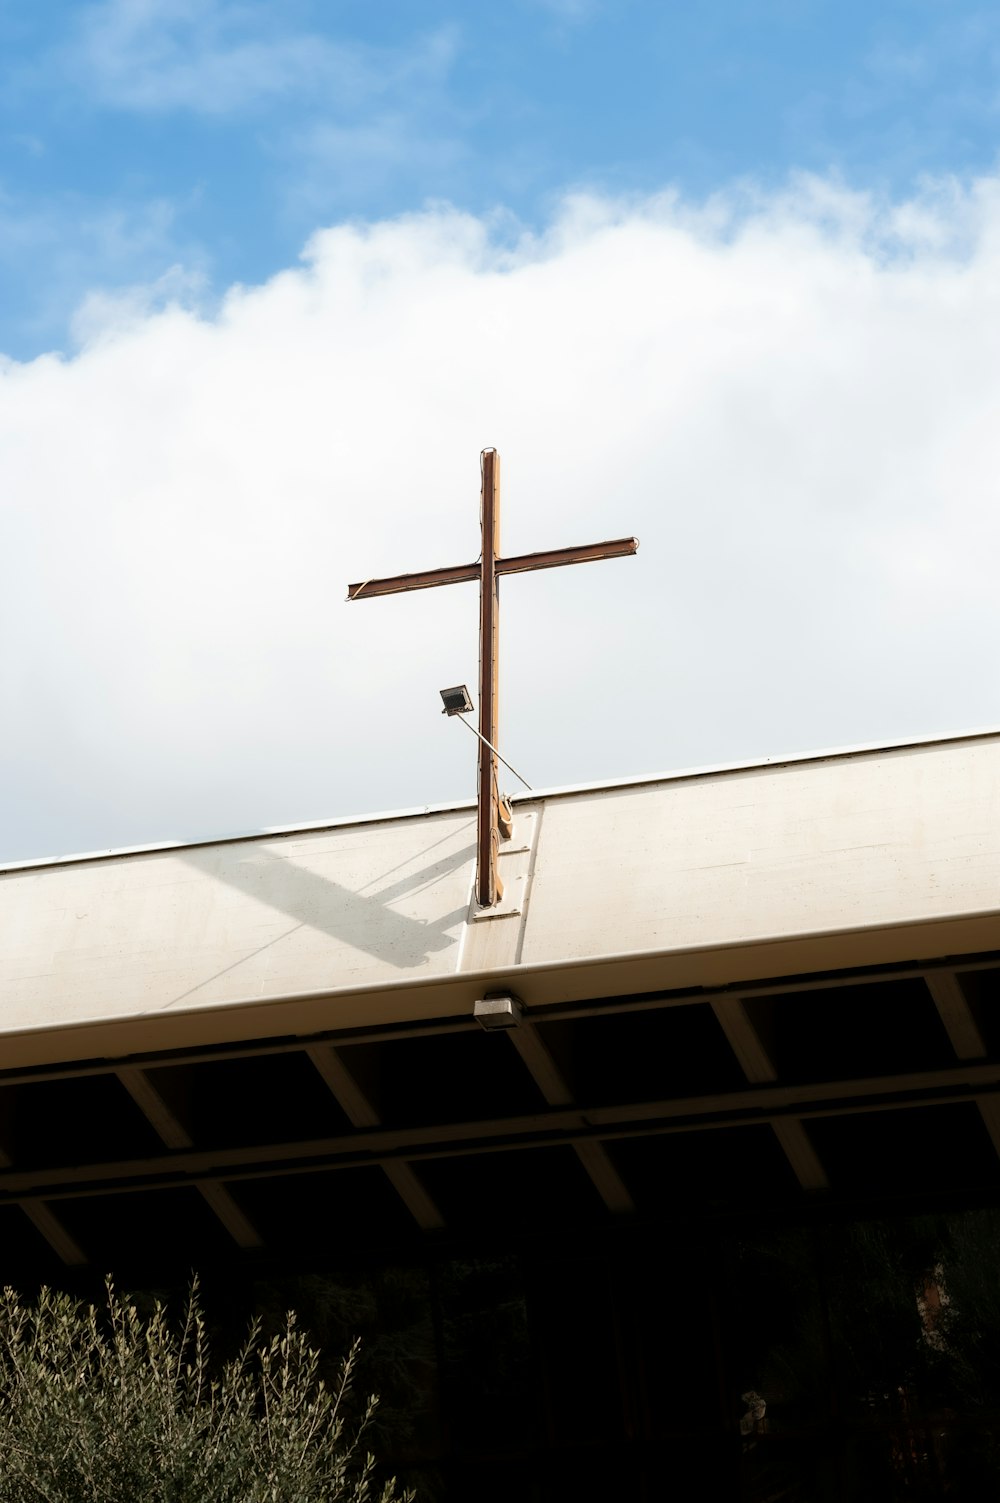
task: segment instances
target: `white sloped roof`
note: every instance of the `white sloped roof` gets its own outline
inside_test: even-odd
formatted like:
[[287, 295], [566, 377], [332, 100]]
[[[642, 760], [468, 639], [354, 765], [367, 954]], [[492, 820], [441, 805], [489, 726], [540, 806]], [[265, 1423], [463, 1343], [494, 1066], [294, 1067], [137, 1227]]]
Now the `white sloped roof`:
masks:
[[493, 979], [518, 991], [527, 1000], [730, 983], [755, 977], [1000, 949], [1000, 731], [935, 741], [528, 796], [517, 800], [514, 837], [501, 858], [507, 892], [498, 916], [482, 920], [471, 905], [474, 858], [474, 808], [461, 806], [215, 842], [22, 865], [0, 873], [0, 1025], [11, 1064], [242, 1037], [465, 1012]]

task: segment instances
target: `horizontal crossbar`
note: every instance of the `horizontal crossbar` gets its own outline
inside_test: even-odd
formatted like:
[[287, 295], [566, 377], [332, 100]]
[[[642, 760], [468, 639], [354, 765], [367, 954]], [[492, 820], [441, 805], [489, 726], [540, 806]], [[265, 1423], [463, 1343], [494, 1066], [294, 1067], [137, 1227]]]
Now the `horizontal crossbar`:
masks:
[[[495, 560], [496, 575], [504, 575], [633, 555], [638, 551], [638, 539], [629, 537], [582, 546], [543, 551]], [[477, 562], [469, 564], [362, 581], [348, 585], [348, 601], [476, 580], [480, 577], [481, 565]]]

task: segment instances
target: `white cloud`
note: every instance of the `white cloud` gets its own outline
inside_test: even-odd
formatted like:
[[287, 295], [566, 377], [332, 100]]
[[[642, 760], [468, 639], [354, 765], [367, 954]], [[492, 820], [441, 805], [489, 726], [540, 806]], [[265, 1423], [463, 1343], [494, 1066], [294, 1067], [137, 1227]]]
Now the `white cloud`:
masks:
[[[63, 340], [73, 309], [83, 302], [120, 297], [122, 285], [161, 282], [172, 264], [184, 264], [183, 280], [190, 286], [207, 271], [208, 257], [183, 227], [185, 205], [161, 199], [133, 202], [96, 201], [82, 194], [29, 195], [0, 192], [0, 261], [4, 317], [10, 337], [28, 342], [33, 350]], [[134, 296], [149, 297], [153, 288], [137, 288]]]
[[448, 30], [425, 36], [410, 48], [376, 49], [287, 26], [288, 12], [266, 4], [235, 3], [231, 0], [98, 0], [83, 10], [64, 53], [64, 64], [77, 86], [104, 104], [141, 112], [184, 110], [207, 115], [229, 114], [290, 95], [300, 104], [316, 100], [336, 111], [351, 111], [384, 94], [444, 76], [454, 53], [454, 35]]
[[114, 332], [149, 320], [155, 313], [165, 309], [192, 308], [209, 301], [207, 279], [202, 271], [174, 264], [155, 280], [108, 290], [93, 290], [87, 293], [70, 320], [70, 333], [76, 346], [92, 345], [113, 336]]
[[623, 204], [577, 198], [542, 236], [517, 238], [446, 208], [377, 225], [343, 225], [315, 235], [304, 264], [257, 288], [233, 288], [212, 318], [186, 308], [183, 280], [158, 289], [158, 312], [136, 295], [89, 305], [80, 354], [5, 366], [0, 404], [0, 495], [8, 515], [0, 576], [6, 851], [11, 855], [208, 833], [462, 796], [472, 789], [473, 743], [436, 712], [438, 686], [476, 677], [476, 594], [470, 586], [346, 606], [347, 580], [475, 558], [478, 550], [478, 449], [496, 443], [505, 461], [505, 549], [520, 551], [637, 532], [638, 558], [504, 582], [504, 750], [536, 786], [997, 721], [999, 397], [1000, 184], [935, 190], [913, 205], [884, 204], [806, 179], [776, 197], [732, 196], [695, 209], [673, 198]]
[[530, 0], [531, 4], [537, 8], [548, 12], [559, 21], [570, 23], [579, 23], [591, 20], [602, 7], [599, 0]]
[[383, 112], [353, 124], [339, 124], [330, 120], [315, 121], [288, 136], [284, 153], [292, 169], [285, 183], [285, 201], [303, 217], [307, 212], [322, 213], [332, 203], [365, 201], [370, 192], [401, 184], [447, 182], [468, 162], [469, 151], [457, 137], [433, 130], [406, 113]]

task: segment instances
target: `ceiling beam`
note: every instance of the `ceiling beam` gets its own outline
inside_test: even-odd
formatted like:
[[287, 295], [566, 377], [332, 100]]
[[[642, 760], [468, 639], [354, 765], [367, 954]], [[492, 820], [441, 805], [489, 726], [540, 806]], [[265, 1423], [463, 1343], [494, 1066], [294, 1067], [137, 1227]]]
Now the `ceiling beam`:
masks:
[[263, 1243], [259, 1233], [226, 1186], [217, 1180], [199, 1180], [196, 1185], [202, 1196], [237, 1245], [245, 1250], [261, 1247]]
[[981, 1118], [997, 1153], [1000, 1155], [1000, 1094], [979, 1095], [976, 1099]]
[[[961, 1059], [983, 1059], [988, 1052], [974, 1012], [965, 994], [958, 975], [955, 971], [937, 969], [926, 972], [925, 981], [957, 1057]], [[996, 1153], [1000, 1157], [1000, 1097], [986, 1096], [977, 1099], [979, 1111]]]
[[394, 1160], [381, 1164], [384, 1172], [421, 1230], [428, 1231], [440, 1230], [445, 1224], [441, 1213], [411, 1164], [404, 1160]]
[[829, 1190], [829, 1180], [813, 1144], [801, 1119], [789, 1116], [771, 1119], [771, 1127], [802, 1189], [809, 1191]]
[[[597, 999], [593, 1002], [549, 1003], [531, 1008], [531, 1016], [539, 1021], [580, 1019], [595, 1016], [652, 1010], [710, 1002], [736, 995], [746, 1000], [807, 992], [819, 992], [857, 986], [923, 979], [937, 969], [933, 964], [915, 964], [800, 976], [792, 980], [773, 978], [718, 988], [681, 989], [661, 995], [611, 997]], [[989, 970], [1000, 970], [1000, 954], [991, 953], [988, 957], [958, 961], [950, 960], [940, 968], [961, 975]]]
[[193, 1140], [187, 1129], [174, 1110], [170, 1107], [145, 1070], [135, 1067], [117, 1068], [114, 1073], [147, 1120], [167, 1147], [175, 1150], [193, 1147]]
[[502, 1030], [510, 1041], [546, 1103], [551, 1106], [563, 1106], [573, 1103], [573, 1095], [551, 1052], [530, 1020], [522, 1014], [516, 1027]]
[[[733, 996], [713, 999], [711, 1006], [749, 1082], [756, 1084], [772, 1083], [777, 1079], [777, 1072], [770, 1056], [751, 1021], [741, 998]], [[801, 1187], [808, 1191], [829, 1189], [829, 1182], [815, 1149], [800, 1119], [790, 1116], [774, 1119], [771, 1124], [776, 1138]]]
[[80, 1266], [88, 1261], [86, 1255], [47, 1203], [40, 1200], [25, 1199], [21, 1203], [22, 1210], [37, 1230], [64, 1263], [69, 1266]]
[[[683, 1135], [702, 1130], [717, 1131], [774, 1124], [772, 1119], [746, 1114], [717, 1118], [701, 1123], [667, 1120], [639, 1125], [608, 1126], [597, 1133], [582, 1126], [559, 1137], [507, 1139], [500, 1137], [406, 1150], [406, 1162], [421, 1162], [520, 1151], [541, 1150], [555, 1146], [575, 1147], [578, 1142], [610, 1143], [644, 1137]], [[225, 1170], [228, 1182], [241, 1182], [377, 1166], [386, 1167], [399, 1158], [388, 1146], [382, 1151], [339, 1155], [333, 1161], [318, 1154], [289, 1161], [231, 1165]], [[208, 1168], [177, 1173], [160, 1173], [151, 1178], [110, 1183], [106, 1178], [96, 1182], [52, 1186], [45, 1191], [48, 1200], [60, 1201], [141, 1190], [152, 1191], [190, 1185], [212, 1174]], [[815, 1117], [829, 1118], [883, 1111], [904, 1111], [916, 1104], [926, 1108], [969, 1104], [970, 1096], [963, 1092], [939, 1095], [932, 1100], [839, 1104], [802, 1113], [804, 1119]], [[29, 1190], [4, 1197], [3, 1203], [20, 1204], [38, 1198]], [[317, 1144], [301, 1146], [316, 1149]]]
[[609, 1211], [615, 1215], [625, 1215], [634, 1213], [636, 1208], [631, 1195], [612, 1160], [605, 1143], [596, 1138], [574, 1141], [573, 1146], [578, 1158]]
[[100, 1193], [155, 1183], [166, 1185], [205, 1179], [226, 1180], [303, 1172], [311, 1168], [346, 1168], [398, 1160], [411, 1161], [517, 1148], [540, 1148], [583, 1141], [758, 1125], [786, 1115], [802, 1119], [992, 1100], [1000, 1088], [1000, 1061], [898, 1076], [786, 1086], [760, 1086], [716, 1095], [597, 1107], [561, 1107], [519, 1116], [401, 1128], [371, 1128], [330, 1138], [222, 1149], [177, 1151], [157, 1157], [41, 1169], [0, 1171], [0, 1196], [18, 1200], [47, 1194]]
[[738, 995], [714, 998], [710, 1005], [748, 1081], [752, 1083], [773, 1082], [777, 1077], [777, 1072], [771, 1059], [748, 1015], [742, 999]]
[[[146, 1070], [132, 1066], [116, 1069], [115, 1074], [166, 1146], [172, 1150], [193, 1149], [194, 1140], [175, 1108], [168, 1104], [160, 1089], [154, 1084]], [[197, 1182], [197, 1190], [238, 1246], [245, 1249], [263, 1246], [261, 1237], [224, 1185], [216, 1181], [209, 1180]]]
[[966, 998], [956, 972], [948, 970], [933, 970], [925, 973], [926, 984], [958, 1059], [974, 1059], [987, 1057], [987, 1049], [974, 1014]]
[[[516, 1027], [504, 1030], [546, 1102], [554, 1107], [572, 1104], [573, 1095], [550, 1050], [530, 1020], [522, 1014]], [[574, 1144], [577, 1157], [608, 1210], [616, 1215], [632, 1213], [635, 1209], [633, 1200], [603, 1144], [596, 1140]]]
[[307, 1047], [307, 1055], [352, 1125], [358, 1128], [379, 1127], [381, 1120], [380, 1116], [336, 1049], [327, 1044]]
[[[352, 1125], [360, 1129], [371, 1129], [380, 1127], [380, 1115], [336, 1049], [328, 1045], [310, 1046], [306, 1053]], [[420, 1228], [425, 1231], [439, 1230], [445, 1225], [443, 1217], [412, 1166], [404, 1161], [394, 1161], [382, 1166], [391, 1184]]]

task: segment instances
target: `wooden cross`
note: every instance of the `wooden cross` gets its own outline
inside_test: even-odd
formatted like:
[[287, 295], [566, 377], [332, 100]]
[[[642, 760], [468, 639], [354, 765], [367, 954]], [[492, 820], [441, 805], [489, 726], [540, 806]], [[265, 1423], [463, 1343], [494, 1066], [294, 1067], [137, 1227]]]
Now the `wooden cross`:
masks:
[[495, 449], [485, 449], [481, 455], [482, 482], [481, 501], [482, 552], [479, 562], [365, 581], [349, 585], [348, 601], [479, 579], [480, 587], [479, 737], [476, 894], [480, 907], [494, 907], [503, 891], [496, 865], [500, 838], [511, 835], [510, 807], [500, 798], [498, 786], [498, 739], [499, 577], [504, 575], [635, 554], [639, 543], [632, 537], [505, 558], [500, 557], [500, 514], [499, 457]]

